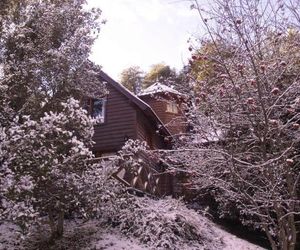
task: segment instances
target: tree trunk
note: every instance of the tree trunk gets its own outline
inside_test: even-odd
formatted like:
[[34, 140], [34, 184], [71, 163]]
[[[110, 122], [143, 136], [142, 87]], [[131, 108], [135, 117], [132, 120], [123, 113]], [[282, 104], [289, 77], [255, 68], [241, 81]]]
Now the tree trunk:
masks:
[[274, 241], [272, 236], [268, 229], [269, 228], [265, 225], [264, 224], [263, 228], [266, 234], [272, 249], [273, 250], [278, 250], [278, 247], [276, 246], [276, 242]]
[[64, 226], [64, 211], [60, 211], [60, 212], [56, 221], [52, 212], [49, 212], [49, 224], [51, 229], [51, 233], [50, 242], [52, 242], [56, 240], [57, 239], [61, 238], [63, 236]]
[[58, 220], [57, 223], [57, 234], [58, 238], [61, 238], [63, 236], [64, 226], [64, 211], [61, 211], [59, 214]]

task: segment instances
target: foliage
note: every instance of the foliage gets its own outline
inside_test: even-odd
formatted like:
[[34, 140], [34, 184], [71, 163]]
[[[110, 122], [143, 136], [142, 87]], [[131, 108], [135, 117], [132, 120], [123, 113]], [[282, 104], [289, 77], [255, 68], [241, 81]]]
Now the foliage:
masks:
[[[102, 200], [98, 212], [100, 217], [105, 220], [111, 225], [117, 227], [121, 232], [127, 236], [133, 236], [141, 242], [151, 249], [182, 249], [185, 243], [190, 246], [200, 243], [205, 236], [196, 221], [198, 216], [195, 212], [188, 210], [181, 201], [168, 198], [158, 200], [148, 197], [138, 197], [126, 192], [120, 183], [116, 183], [116, 180], [111, 179], [107, 182], [108, 188], [102, 190], [101, 196]], [[133, 171], [137, 171], [140, 161], [138, 153], [147, 151], [147, 147], [146, 142], [142, 142], [138, 140], [129, 140], [124, 146], [115, 159], [115, 163], [118, 167], [120, 162], [123, 164], [120, 166], [126, 166]]]
[[[207, 41], [203, 41], [200, 48], [192, 52], [193, 53], [190, 60], [190, 74], [192, 78], [199, 82], [202, 81], [210, 81], [211, 85], [218, 83], [213, 81], [216, 77], [218, 75], [225, 73], [223, 68], [217, 63], [220, 58], [231, 58], [233, 54], [232, 49], [228, 48], [226, 44], [219, 44], [215, 45], [213, 42]], [[202, 87], [197, 85], [195, 89], [197, 92], [197, 88], [201, 88]]]
[[[127, 235], [133, 235], [139, 239], [142, 242], [156, 249], [164, 249], [173, 248], [176, 244], [178, 249], [180, 249], [180, 242], [189, 244], [201, 242], [201, 230], [197, 224], [189, 217], [191, 215], [191, 211], [185, 210], [183, 204], [177, 200], [167, 199], [158, 201], [154, 201], [148, 198], [141, 198], [139, 199], [135, 199], [134, 204], [134, 208], [124, 208], [119, 218], [120, 220], [120, 229]], [[133, 209], [135, 213], [129, 212]]]
[[[299, 69], [299, 26], [295, 25], [297, 17], [293, 18], [292, 12], [287, 11], [290, 3], [297, 4], [297, 0], [287, 3], [271, 1], [241, 1], [229, 0], [223, 1], [215, 0], [210, 10], [204, 10], [196, 0], [192, 7], [197, 11], [207, 32], [199, 46], [202, 59], [194, 58], [196, 66], [199, 62], [201, 67], [193, 72], [191, 85], [195, 86], [190, 93], [191, 99], [188, 116], [192, 133], [187, 137], [182, 137], [181, 153], [173, 156], [186, 164], [194, 176], [194, 184], [200, 192], [210, 190], [215, 194], [223, 210], [222, 214], [230, 213], [233, 204], [238, 210], [240, 219], [264, 230], [273, 249], [296, 249], [297, 235], [296, 225], [299, 221], [300, 207], [300, 180], [299, 169], [300, 121], [299, 96], [300, 92]], [[207, 61], [201, 63], [204, 56]]]
[[[66, 103], [62, 103], [62, 112], [58, 113], [53, 112], [47, 113], [36, 122], [29, 117], [23, 117], [24, 121], [21, 125], [17, 122], [6, 131], [1, 146], [1, 178], [0, 187], [1, 195], [1, 219], [7, 219], [18, 222], [26, 229], [34, 221], [44, 215], [48, 215], [51, 228], [53, 234], [59, 233], [61, 220], [66, 212], [79, 212], [84, 215], [98, 203], [94, 196], [98, 186], [102, 185], [99, 170], [88, 162], [94, 157], [89, 148], [92, 142], [93, 128], [93, 121], [87, 116], [86, 111], [79, 107], [79, 102], [70, 98]], [[54, 225], [58, 219], [58, 226]]]
[[100, 97], [105, 93], [104, 85], [99, 80], [97, 74], [98, 67], [88, 60], [92, 45], [100, 30], [100, 9], [89, 9], [85, 6], [86, 0], [65, 0], [25, 1], [15, 0], [13, 1], [1, 1], [0, 24], [0, 127], [1, 134], [0, 159], [0, 199], [1, 219], [8, 219], [20, 223], [24, 230], [36, 222], [40, 222], [41, 216], [48, 216], [53, 238], [62, 236], [63, 230], [63, 219], [66, 212], [79, 212], [84, 215], [91, 211], [98, 199], [94, 195], [102, 183], [96, 179], [102, 174], [98, 168], [89, 162], [92, 157], [91, 149], [94, 122], [79, 105], [74, 97], [78, 99], [83, 96]]
[[[211, 235], [203, 229], [208, 222], [194, 211], [187, 209], [181, 201], [168, 198], [156, 200], [146, 197], [138, 197], [125, 193], [120, 188], [118, 193], [115, 187], [115, 192], [107, 197], [107, 202], [101, 213], [104, 218], [109, 218], [109, 223], [119, 228], [124, 235], [133, 236], [150, 249], [184, 249], [187, 247], [190, 249], [198, 249], [199, 245], [208, 245], [212, 244], [214, 249], [218, 249], [217, 246], [220, 247], [220, 243], [214, 242], [214, 240], [210, 239]], [[110, 206], [110, 210], [104, 209]]]
[[176, 76], [176, 72], [175, 70], [170, 68], [171, 67], [163, 63], [160, 63], [152, 65], [151, 69], [146, 74], [144, 79], [144, 83], [145, 87], [147, 87], [158, 81], [162, 83], [164, 83], [168, 81], [169, 80], [173, 80]]
[[0, 54], [1, 73], [0, 78], [1, 86], [6, 86], [5, 92], [10, 99], [9, 106], [19, 115], [23, 114], [38, 117], [42, 116], [45, 111], [53, 110], [60, 102], [65, 101], [71, 96], [79, 98], [79, 95], [98, 96], [103, 94], [103, 88], [96, 75], [96, 67], [88, 59], [92, 45], [98, 34], [100, 25], [99, 17], [101, 12], [97, 9], [88, 10], [84, 6], [85, 0], [70, 0], [58, 1], [54, 0], [40, 1], [24, 1], [16, 0], [2, 3], [4, 7], [1, 11]]
[[150, 70], [145, 73], [141, 70], [139, 66], [133, 66], [123, 70], [120, 81], [125, 87], [134, 93], [137, 94], [142, 90], [157, 82], [157, 81], [164, 84], [169, 85], [175, 86], [176, 88], [181, 89], [181, 84], [186, 83], [186, 75], [184, 71], [178, 73], [168, 65], [163, 63], [159, 63], [151, 66]]
[[0, 122], [1, 126], [7, 126], [9, 123], [13, 118], [13, 110], [9, 107], [9, 103], [7, 93], [8, 86], [4, 84], [0, 81]]
[[120, 80], [121, 84], [127, 88], [127, 89], [136, 94], [137, 94], [141, 91], [143, 78], [143, 73], [140, 67], [138, 66], [132, 66], [128, 68], [123, 70], [121, 74], [121, 78]]

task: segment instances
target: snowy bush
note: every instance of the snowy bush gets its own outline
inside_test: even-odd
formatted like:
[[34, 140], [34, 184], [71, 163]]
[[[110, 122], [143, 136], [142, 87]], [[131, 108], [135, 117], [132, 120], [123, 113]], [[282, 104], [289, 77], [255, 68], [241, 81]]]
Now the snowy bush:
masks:
[[102, 203], [102, 214], [103, 218], [108, 220], [109, 224], [116, 226], [121, 230], [121, 232], [129, 237], [133, 236], [141, 242], [151, 249], [182, 249], [182, 247], [188, 245], [192, 247], [193, 245], [202, 244], [202, 240], [206, 238], [205, 233], [201, 230], [201, 225], [205, 221], [199, 221], [200, 217], [197, 213], [191, 210], [187, 209], [181, 201], [168, 198], [159, 200], [155, 200], [147, 197], [138, 197], [130, 195], [124, 192], [122, 188], [119, 188], [119, 192], [116, 187], [113, 194], [107, 196], [106, 202]]
[[180, 201], [169, 199], [156, 201], [146, 198], [135, 199], [134, 208], [133, 206], [123, 210], [119, 217], [121, 230], [126, 234], [135, 236], [142, 242], [152, 247], [166, 249], [170, 248], [174, 249], [173, 246], [180, 246], [180, 242], [184, 243], [201, 242], [201, 230], [193, 220], [191, 215], [191, 211], [187, 211], [187, 210]]
[[[160, 200], [155, 200], [148, 197], [139, 198], [129, 194], [125, 191], [121, 184], [111, 180], [101, 194], [102, 202], [98, 211], [101, 217], [111, 225], [116, 226], [127, 236], [134, 236], [142, 243], [153, 249], [182, 249], [183, 246], [197, 244], [201, 244], [204, 235], [200, 227], [199, 218], [197, 213], [186, 208], [181, 201], [168, 198]], [[145, 142], [129, 140], [119, 153], [116, 162], [122, 162], [122, 166], [128, 166], [129, 170], [135, 171], [139, 165], [139, 159], [138, 154], [147, 151], [147, 146]]]
[[48, 215], [53, 236], [62, 235], [64, 214], [69, 211], [78, 212], [84, 215], [91, 210], [96, 201], [95, 192], [101, 185], [101, 178], [96, 178], [103, 175], [96, 165], [92, 165], [88, 162], [94, 157], [89, 148], [92, 144], [93, 128], [93, 121], [79, 105], [79, 102], [70, 98], [66, 103], [62, 103], [62, 111], [58, 113], [53, 112], [47, 113], [37, 121], [31, 120], [29, 116], [18, 118], [5, 134], [3, 129], [1, 134], [3, 141], [0, 148], [1, 156], [0, 187], [1, 201], [0, 205], [2, 210], [1, 217], [7, 219], [18, 222], [26, 229], [33, 221], [37, 222], [41, 216]]

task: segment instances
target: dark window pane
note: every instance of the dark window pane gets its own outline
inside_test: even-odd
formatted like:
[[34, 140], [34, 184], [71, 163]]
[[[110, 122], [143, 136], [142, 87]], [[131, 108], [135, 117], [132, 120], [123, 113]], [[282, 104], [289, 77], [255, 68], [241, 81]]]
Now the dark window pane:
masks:
[[95, 99], [93, 100], [93, 104], [92, 117], [99, 119], [99, 122], [104, 122], [105, 110], [105, 105], [106, 99], [104, 98], [100, 98], [102, 99]]

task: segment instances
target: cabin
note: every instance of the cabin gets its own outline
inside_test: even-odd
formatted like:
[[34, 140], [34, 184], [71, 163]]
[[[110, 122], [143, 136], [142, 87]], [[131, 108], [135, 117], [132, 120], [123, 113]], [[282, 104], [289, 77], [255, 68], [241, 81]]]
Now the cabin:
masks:
[[172, 137], [184, 129], [181, 124], [179, 107], [183, 100], [180, 93], [167, 86], [157, 83], [151, 86], [142, 92], [137, 96], [133, 94], [102, 71], [99, 71], [100, 80], [106, 83], [108, 94], [104, 97], [100, 99], [93, 99], [89, 98], [84, 101], [83, 106], [91, 113], [93, 117], [97, 117], [98, 122], [95, 127], [93, 153], [98, 157], [103, 157], [113, 155], [120, 150], [128, 139], [146, 141], [150, 149], [167, 149], [171, 148]]
[[175, 137], [181, 134], [186, 132], [187, 128], [186, 124], [187, 124], [186, 120], [185, 120], [183, 111], [184, 109], [184, 105], [186, 101], [186, 97], [182, 94], [174, 89], [158, 82], [155, 83], [138, 94], [138, 97], [149, 105], [154, 111], [161, 120], [166, 128], [167, 128], [173, 137]]
[[[184, 101], [184, 96], [175, 90], [167, 86], [157, 82], [141, 92], [137, 95], [133, 94], [102, 71], [99, 71], [99, 79], [106, 84], [108, 94], [102, 98], [98, 99], [87, 98], [83, 100], [83, 105], [93, 117], [97, 118], [98, 122], [95, 127], [93, 152], [97, 158], [106, 159], [114, 156], [120, 151], [128, 139], [146, 141], [150, 149], [170, 149], [174, 138], [185, 130], [182, 108]], [[168, 168], [162, 164], [160, 160], [142, 152], [134, 156], [138, 158], [139, 165], [137, 169], [133, 170], [131, 166], [126, 165], [125, 161], [118, 163], [119, 169], [112, 175], [117, 179], [130, 188], [143, 192], [157, 196], [172, 195], [176, 186], [174, 183], [174, 177], [169, 173], [165, 171]]]

